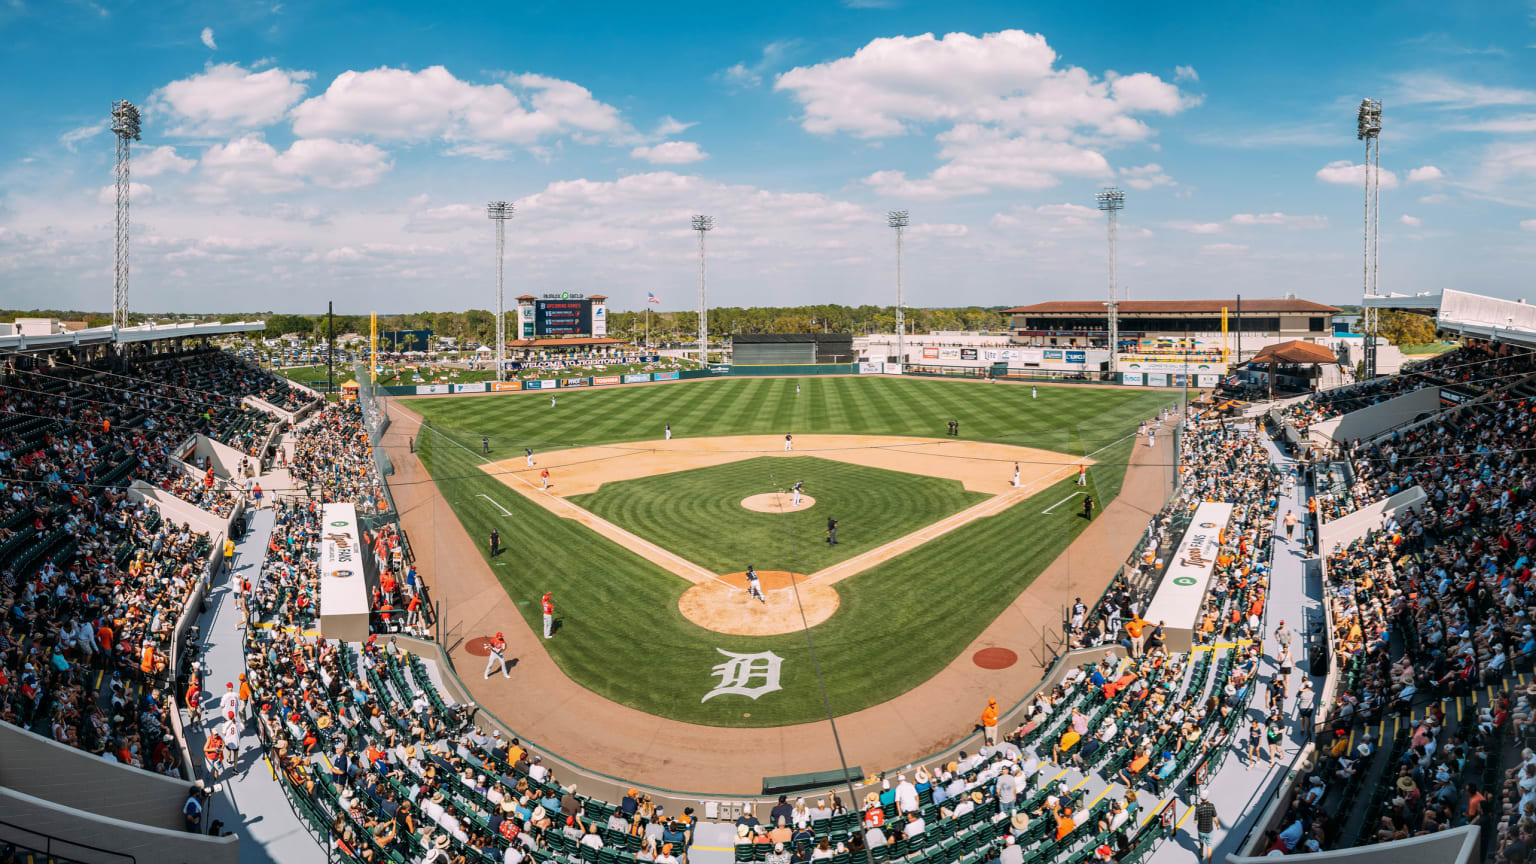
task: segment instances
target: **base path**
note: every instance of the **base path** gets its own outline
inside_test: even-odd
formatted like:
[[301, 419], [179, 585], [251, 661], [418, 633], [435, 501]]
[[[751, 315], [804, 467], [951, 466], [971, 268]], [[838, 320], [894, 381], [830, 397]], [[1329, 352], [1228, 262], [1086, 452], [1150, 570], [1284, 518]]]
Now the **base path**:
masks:
[[[541, 635], [528, 626], [415, 454], [408, 451], [407, 438], [416, 435], [421, 418], [392, 399], [388, 408], [393, 422], [382, 443], [396, 469], [390, 485], [421, 572], [442, 608], [445, 647], [455, 663], [475, 671], [485, 663], [464, 650], [469, 637], [502, 630], [509, 643], [507, 657], [518, 659], [514, 682], [484, 681], [471, 674], [466, 683], [477, 700], [510, 724], [535, 751], [655, 788], [711, 795], [756, 793], [764, 776], [835, 769], [839, 757], [826, 723], [743, 729], [701, 726], [653, 716], [603, 698], [568, 679], [546, 652]], [[1125, 559], [1170, 490], [1172, 454], [1168, 436], [1160, 436], [1156, 447], [1135, 446], [1121, 493], [1045, 571], [940, 673], [893, 700], [837, 718], [849, 764], [871, 770], [896, 769], [971, 737], [988, 697], [1012, 707], [1038, 682], [1051, 657], [1041, 655], [1041, 642], [1060, 628], [1060, 609], [1076, 595], [1096, 598]], [[1020, 662], [1004, 670], [981, 669], [971, 659], [976, 652], [995, 646], [1016, 652]], [[614, 674], [640, 674], [632, 669]]]

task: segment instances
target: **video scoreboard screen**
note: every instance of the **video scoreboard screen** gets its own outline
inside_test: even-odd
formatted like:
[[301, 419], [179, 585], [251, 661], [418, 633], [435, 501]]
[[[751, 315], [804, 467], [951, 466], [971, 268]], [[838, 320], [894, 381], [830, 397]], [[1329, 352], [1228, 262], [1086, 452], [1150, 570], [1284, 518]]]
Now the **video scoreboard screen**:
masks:
[[592, 333], [592, 301], [587, 299], [541, 299], [535, 301], [534, 322], [535, 333], [537, 337], [556, 336], [565, 336]]

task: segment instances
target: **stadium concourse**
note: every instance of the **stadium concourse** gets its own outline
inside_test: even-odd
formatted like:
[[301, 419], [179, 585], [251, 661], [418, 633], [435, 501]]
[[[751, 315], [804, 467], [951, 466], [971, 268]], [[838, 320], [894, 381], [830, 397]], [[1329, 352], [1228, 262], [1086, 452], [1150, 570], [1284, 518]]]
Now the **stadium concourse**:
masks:
[[[1118, 575], [1119, 557], [1073, 563], [1077, 587], [1091, 563], [1103, 594], [1065, 621], [1073, 646], [1018, 705], [1004, 698], [995, 746], [975, 731], [983, 699], [953, 707], [933, 699], [881, 718], [892, 755], [849, 801], [840, 786], [809, 792], [805, 802], [717, 792], [745, 786], [722, 766], [719, 785], [694, 788], [681, 749], [624, 759], [599, 744], [619, 709], [565, 683], [510, 611], [516, 687], [466, 689], [430, 635], [429, 598], [456, 615], [507, 601], [480, 557], [452, 555], [456, 522], [410, 457], [375, 406], [324, 405], [225, 354], [173, 346], [112, 367], [103, 357], [16, 355], [7, 362], [0, 444], [5, 486], [1, 517], [0, 732], [29, 749], [46, 740], [122, 762], [47, 750], [51, 774], [132, 789], [153, 771], [204, 784], [182, 811], [199, 834], [219, 819], [249, 860], [694, 862], [889, 859], [920, 861], [1182, 861], [1194, 854], [1199, 793], [1214, 800], [1219, 821], [1207, 838], [1219, 853], [1302, 853], [1478, 826], [1487, 855], [1524, 861], [1536, 823], [1536, 758], [1520, 748], [1536, 721], [1531, 623], [1529, 425], [1536, 393], [1524, 350], [1476, 343], [1395, 377], [1269, 414], [1279, 445], [1248, 420], [1186, 417], [1177, 489], [1163, 494], [1159, 449], [1140, 446], [1118, 503], [1146, 538]], [[320, 636], [321, 554], [338, 540], [318, 519], [325, 504], [354, 511], [376, 635], [348, 643]], [[211, 840], [163, 832], [149, 813], [122, 821], [124, 802], [91, 806], [50, 778], [22, 776], [0, 760], [0, 791], [31, 807], [72, 814], [71, 832], [31, 825], [33, 844], [98, 839], [98, 813], [112, 810], [115, 849]], [[1438, 385], [1444, 409], [1343, 443], [1304, 439], [1293, 423]], [[741, 759], [754, 783], [770, 760], [824, 746], [824, 730], [699, 730], [710, 736], [763, 735]], [[1185, 582], [1162, 573], [1198, 564], [1187, 635], [1140, 616]], [[224, 845], [178, 846], [166, 859], [233, 861]], [[393, 494], [378, 471], [381, 433], [396, 469]], [[595, 742], [563, 747], [548, 721]], [[1030, 590], [1064, 591], [1049, 570]], [[224, 565], [221, 526], [240, 541]], [[105, 860], [85, 854], [34, 855], [33, 860]], [[0, 823], [3, 839], [40, 851]], [[717, 791], [712, 796], [666, 792], [677, 786]], [[1014, 609], [997, 626], [1024, 625]]]

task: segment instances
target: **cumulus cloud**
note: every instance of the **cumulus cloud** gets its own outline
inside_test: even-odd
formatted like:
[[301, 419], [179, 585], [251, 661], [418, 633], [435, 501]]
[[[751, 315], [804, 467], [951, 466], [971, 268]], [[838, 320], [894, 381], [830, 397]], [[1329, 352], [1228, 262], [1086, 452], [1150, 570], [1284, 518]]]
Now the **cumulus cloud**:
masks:
[[1400, 218], [1400, 222], [1406, 226], [1416, 228], [1421, 226], [1422, 220], [1416, 217], [1404, 213]]
[[[1346, 159], [1328, 163], [1324, 168], [1318, 170], [1315, 175], [1318, 180], [1330, 184], [1363, 186], [1365, 178], [1365, 166]], [[1381, 170], [1380, 175], [1380, 184], [1382, 188], [1395, 188], [1398, 183], [1396, 175], [1389, 170]]]
[[300, 139], [280, 153], [257, 132], [227, 142], [210, 146], [201, 158], [201, 175], [205, 185], [198, 191], [203, 200], [215, 200], [230, 193], [274, 194], [294, 190], [307, 184], [336, 189], [353, 188], [374, 183], [392, 166], [386, 153], [375, 145], [327, 139]]
[[339, 189], [360, 187], [376, 182], [392, 165], [384, 151], [371, 144], [325, 139], [302, 139], [294, 142], [287, 151], [276, 157], [273, 163], [276, 170], [282, 173], [308, 178], [314, 185]]
[[978, 36], [963, 33], [875, 39], [848, 57], [788, 70], [776, 78], [775, 89], [791, 94], [802, 105], [801, 126], [814, 134], [847, 134], [865, 141], [908, 134], [934, 126], [947, 127], [936, 136], [946, 163], [924, 179], [910, 179], [904, 172], [887, 170], [870, 175], [865, 182], [886, 193], [935, 198], [980, 193], [992, 188], [1044, 188], [1060, 182], [1060, 174], [1103, 177], [1112, 173], [1101, 151], [1120, 144], [1144, 140], [1154, 133], [1137, 115], [1178, 113], [1200, 101], [1150, 73], [1093, 75], [1079, 67], [1057, 65], [1057, 55], [1041, 35], [1012, 30]]
[[1536, 219], [1531, 220], [1524, 220], [1519, 223], [1521, 229], [1527, 231], [1536, 232]]
[[799, 45], [799, 40], [785, 40], [767, 43], [762, 50], [760, 58], [754, 63], [739, 62], [715, 74], [717, 79], [732, 87], [741, 88], [755, 87], [761, 84], [764, 76], [782, 64], [790, 52]]
[[[149, 185], [136, 182], [129, 182], [129, 199], [132, 204], [143, 204], [153, 200], [153, 188]], [[99, 204], [114, 204], [116, 200], [116, 185], [107, 185], [99, 188], [96, 197]]]
[[631, 133], [617, 109], [594, 98], [589, 90], [570, 81], [534, 74], [514, 74], [495, 84], [475, 84], [459, 79], [441, 65], [415, 71], [385, 67], [362, 72], [348, 71], [337, 76], [325, 92], [300, 103], [292, 111], [294, 133], [304, 137], [354, 138], [363, 137], [400, 141], [438, 140], [458, 148], [455, 153], [483, 157], [497, 154], [496, 144], [531, 146], [546, 138], [572, 133], [609, 136]]
[[640, 159], [655, 164], [687, 164], [707, 158], [707, 154], [702, 151], [697, 143], [688, 141], [669, 141], [652, 146], [640, 146], [633, 149], [630, 154], [632, 158]]
[[153, 93], [148, 104], [152, 112], [163, 112], [172, 124], [167, 134], [185, 136], [203, 136], [227, 134], [241, 130], [267, 126], [279, 121], [303, 96], [312, 73], [306, 71], [269, 68], [260, 71], [248, 70], [237, 63], [209, 64], [203, 72], [168, 84]]
[[1444, 176], [1442, 171], [1438, 167], [1431, 165], [1427, 165], [1411, 169], [1407, 176], [1408, 182], [1428, 182], [1441, 180]]
[[1146, 190], [1161, 186], [1173, 186], [1177, 185], [1173, 179], [1165, 173], [1160, 165], [1156, 163], [1151, 163], [1138, 167], [1125, 167], [1120, 169], [1120, 176], [1125, 185], [1141, 190]]
[[163, 145], [132, 156], [132, 172], [133, 176], [151, 177], [170, 172], [185, 174], [197, 164], [197, 160], [178, 156], [173, 146]]
[[1239, 226], [1277, 226], [1302, 229], [1323, 228], [1328, 224], [1326, 217], [1315, 215], [1293, 215], [1278, 211], [1269, 213], [1245, 214], [1235, 214], [1228, 220], [1231, 224]]
[[200, 37], [202, 43], [210, 50], [217, 50], [217, 45], [214, 38], [214, 32], [211, 27], [204, 27], [201, 32]]
[[1418, 199], [1419, 203], [1432, 205], [1443, 203], [1450, 199], [1448, 195], [1441, 193], [1429, 194]]
[[1193, 67], [1185, 65], [1180, 65], [1175, 67], [1175, 80], [1182, 81], [1196, 82], [1200, 79], [1197, 72]]

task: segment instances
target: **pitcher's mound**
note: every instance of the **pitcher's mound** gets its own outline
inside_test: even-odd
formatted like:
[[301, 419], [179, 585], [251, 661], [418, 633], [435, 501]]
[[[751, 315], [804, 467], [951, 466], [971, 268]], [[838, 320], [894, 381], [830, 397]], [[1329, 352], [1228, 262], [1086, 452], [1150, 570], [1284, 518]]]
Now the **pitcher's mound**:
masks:
[[[807, 582], [804, 575], [797, 574], [800, 604], [797, 604], [790, 574], [784, 571], [758, 571], [760, 585], [767, 603], [748, 597], [745, 572], [722, 575], [719, 581], [697, 584], [685, 591], [678, 602], [680, 610], [686, 618], [704, 628], [733, 635], [763, 636], [797, 632], [806, 624], [813, 626], [828, 619], [839, 606], [839, 597], [834, 587], [819, 580]], [[801, 604], [805, 614], [803, 623], [800, 612]]]
[[741, 500], [741, 506], [750, 511], [769, 513], [778, 513], [784, 511], [806, 510], [815, 504], [815, 499], [808, 495], [802, 494], [799, 508], [794, 507], [792, 493], [769, 493], [754, 495]]

